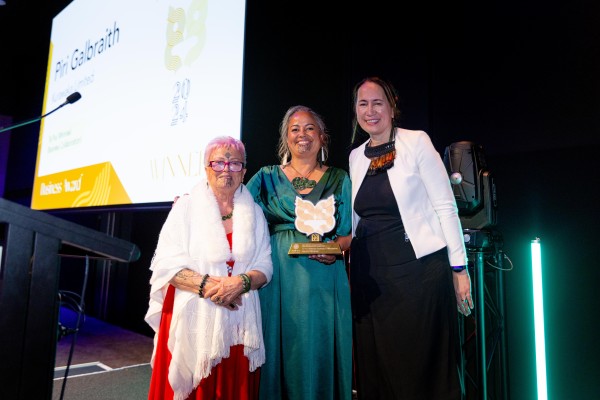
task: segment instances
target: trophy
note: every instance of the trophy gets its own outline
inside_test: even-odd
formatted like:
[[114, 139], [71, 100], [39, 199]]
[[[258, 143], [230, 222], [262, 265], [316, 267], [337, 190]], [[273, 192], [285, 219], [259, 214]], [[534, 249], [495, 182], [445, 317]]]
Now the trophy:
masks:
[[295, 226], [298, 231], [307, 235], [311, 239], [308, 242], [292, 243], [289, 250], [288, 255], [334, 254], [341, 255], [342, 253], [340, 246], [334, 242], [323, 242], [322, 238], [324, 234], [332, 230], [335, 226], [336, 221], [334, 217], [335, 209], [335, 203], [334, 196], [332, 195], [327, 198], [319, 201], [316, 205], [297, 196], [295, 202], [295, 211], [296, 217], [295, 222]]

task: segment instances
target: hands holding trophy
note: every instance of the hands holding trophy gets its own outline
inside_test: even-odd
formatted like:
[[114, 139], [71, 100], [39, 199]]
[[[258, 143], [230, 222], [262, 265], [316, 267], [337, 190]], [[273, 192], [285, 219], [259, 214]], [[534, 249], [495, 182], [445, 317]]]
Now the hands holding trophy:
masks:
[[327, 254], [342, 255], [341, 247], [336, 242], [322, 242], [323, 234], [332, 231], [336, 223], [334, 215], [335, 213], [335, 204], [334, 195], [328, 197], [314, 204], [297, 196], [295, 202], [295, 211], [296, 217], [295, 222], [295, 226], [298, 231], [304, 233], [310, 239], [308, 242], [292, 243], [289, 250], [288, 255], [300, 255]]

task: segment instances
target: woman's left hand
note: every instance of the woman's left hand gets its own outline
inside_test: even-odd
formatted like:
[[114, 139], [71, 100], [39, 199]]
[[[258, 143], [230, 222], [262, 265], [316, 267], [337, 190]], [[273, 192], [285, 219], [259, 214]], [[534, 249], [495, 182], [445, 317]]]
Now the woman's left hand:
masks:
[[452, 272], [453, 277], [453, 281], [458, 311], [465, 316], [469, 316], [474, 305], [471, 293], [471, 283], [469, 274], [467, 269], [459, 272]]
[[209, 299], [217, 305], [220, 305], [232, 309], [236, 309], [236, 307], [242, 304], [242, 300], [240, 296], [243, 291], [243, 285], [239, 276], [233, 276], [229, 277], [215, 277], [216, 283], [205, 290], [205, 298]]
[[332, 264], [336, 261], [337, 257], [335, 255], [331, 254], [315, 254], [313, 255], [308, 255], [309, 259], [315, 260], [324, 264], [328, 265]]

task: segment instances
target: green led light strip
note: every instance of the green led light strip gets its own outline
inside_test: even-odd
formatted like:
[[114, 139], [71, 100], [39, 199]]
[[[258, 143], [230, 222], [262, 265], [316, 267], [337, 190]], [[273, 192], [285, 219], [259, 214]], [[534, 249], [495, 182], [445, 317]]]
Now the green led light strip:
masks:
[[534, 309], [535, 336], [536, 358], [537, 386], [538, 400], [548, 400], [547, 390], [546, 367], [545, 342], [544, 319], [542, 280], [542, 267], [540, 239], [537, 238], [531, 241], [532, 271]]

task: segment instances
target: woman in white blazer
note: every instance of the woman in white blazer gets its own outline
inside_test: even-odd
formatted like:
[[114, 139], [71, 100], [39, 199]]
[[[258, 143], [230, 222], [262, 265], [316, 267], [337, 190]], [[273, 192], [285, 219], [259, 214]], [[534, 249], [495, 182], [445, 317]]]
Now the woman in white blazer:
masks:
[[349, 161], [352, 186], [353, 232], [350, 261], [351, 292], [354, 330], [356, 384], [358, 399], [461, 399], [458, 372], [458, 357], [460, 353], [457, 311], [469, 316], [473, 306], [465, 245], [457, 207], [443, 162], [425, 132], [402, 129], [398, 126], [399, 114], [396, 91], [391, 84], [377, 77], [369, 77], [358, 83], [354, 90], [354, 124], [353, 147]]

